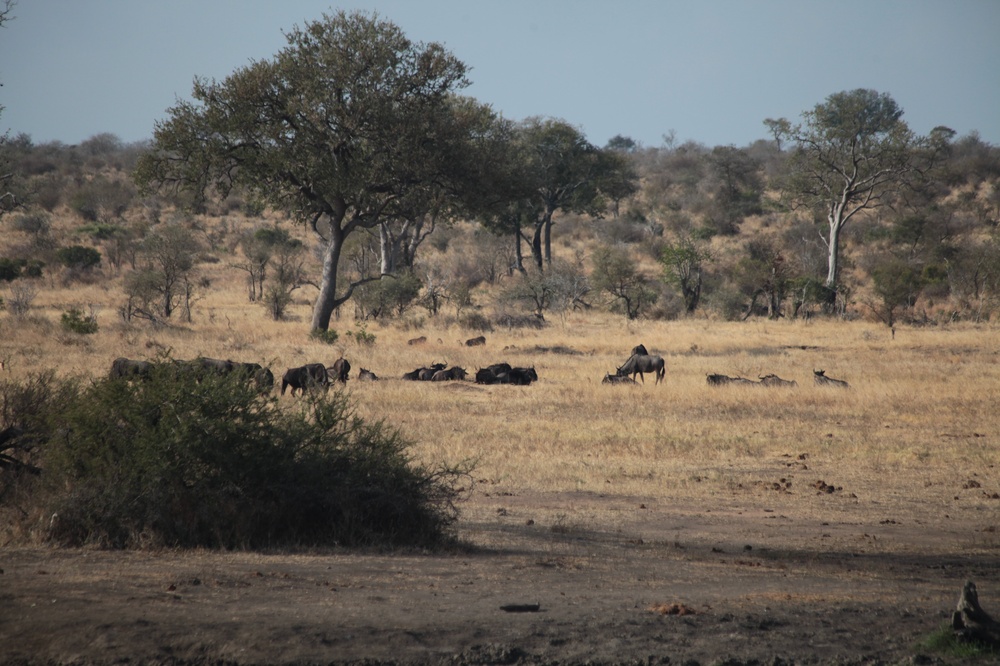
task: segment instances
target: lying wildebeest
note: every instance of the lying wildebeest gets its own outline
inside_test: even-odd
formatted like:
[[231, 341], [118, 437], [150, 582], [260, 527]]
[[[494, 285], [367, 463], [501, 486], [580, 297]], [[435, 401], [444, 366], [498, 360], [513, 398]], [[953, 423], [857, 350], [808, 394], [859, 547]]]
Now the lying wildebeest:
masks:
[[351, 366], [348, 360], [340, 356], [331, 367], [327, 368], [327, 372], [328, 376], [331, 381], [338, 381], [346, 384], [349, 377]]
[[486, 344], [486, 340], [485, 336], [480, 336], [473, 338], [471, 338], [465, 341], [465, 345], [470, 347], [475, 346], [481, 346]]
[[631, 375], [633, 380], [637, 373], [644, 384], [644, 373], [654, 373], [655, 377], [655, 384], [659, 384], [664, 379], [665, 373], [665, 363], [663, 358], [657, 355], [647, 355], [633, 354], [624, 365], [618, 368], [616, 374], [619, 376], [624, 376]]
[[464, 380], [467, 375], [467, 371], [463, 368], [456, 366], [454, 366], [445, 370], [439, 370], [434, 373], [431, 378], [431, 381], [441, 381]]
[[617, 384], [634, 385], [638, 383], [633, 379], [626, 376], [621, 376], [609, 373], [602, 379], [602, 384], [610, 384], [619, 385]]
[[403, 375], [401, 379], [412, 381], [429, 381], [437, 371], [443, 370], [447, 367], [447, 363], [435, 363], [428, 367], [421, 367], [414, 370]]
[[825, 370], [814, 370], [814, 380], [817, 385], [830, 386], [834, 386], [844, 388], [849, 388], [848, 382], [828, 377], [825, 374]]
[[320, 363], [313, 363], [295, 368], [289, 368], [283, 376], [280, 394], [284, 395], [286, 388], [291, 387], [291, 393], [293, 396], [298, 389], [302, 394], [307, 390], [318, 387], [326, 388], [329, 383], [327, 371], [324, 365]]
[[359, 381], [377, 381], [378, 379], [374, 372], [371, 371], [362, 367], [359, 369], [359, 373], [358, 377]]
[[150, 361], [136, 360], [131, 360], [120, 356], [113, 361], [109, 375], [111, 379], [122, 379], [133, 378], [148, 379], [153, 369], [153, 365]]
[[797, 382], [794, 380], [785, 380], [773, 374], [769, 374], [764, 376], [759, 376], [760, 384], [764, 386], [773, 387], [793, 387], [797, 386]]
[[510, 367], [508, 363], [494, 364], [477, 372], [476, 377], [476, 382], [482, 384], [499, 384], [530, 385], [533, 381], [537, 381], [538, 377], [537, 373], [533, 367], [528, 368], [522, 367]]
[[408, 345], [419, 345], [423, 344], [427, 342], [426, 336], [421, 336], [416, 338], [410, 339], [407, 342]]
[[734, 377], [718, 374], [709, 374], [707, 377], [707, 383], [710, 385], [717, 386], [730, 384], [734, 384], [756, 386], [757, 382], [741, 377]]

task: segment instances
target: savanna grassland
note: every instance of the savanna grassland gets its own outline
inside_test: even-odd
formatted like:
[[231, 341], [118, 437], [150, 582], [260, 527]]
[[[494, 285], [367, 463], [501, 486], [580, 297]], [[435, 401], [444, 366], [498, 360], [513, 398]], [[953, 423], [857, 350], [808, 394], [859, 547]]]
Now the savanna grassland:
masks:
[[[354, 369], [345, 390], [358, 414], [398, 427], [412, 442], [412, 457], [427, 464], [475, 463], [455, 532], [462, 546], [445, 553], [272, 552], [264, 553], [66, 551], [8, 543], [0, 553], [4, 575], [0, 662], [111, 663], [126, 659], [167, 663], [340, 663], [364, 659], [405, 663], [699, 663], [903, 663], [926, 653], [954, 664], [968, 658], [938, 652], [927, 639], [947, 620], [965, 578], [976, 580], [987, 611], [1000, 599], [1000, 448], [996, 412], [1000, 399], [1000, 335], [994, 325], [969, 323], [889, 329], [876, 323], [835, 319], [634, 321], [595, 311], [551, 315], [543, 328], [495, 328], [480, 348], [463, 345], [472, 334], [444, 316], [383, 324], [356, 322], [345, 313], [332, 326], [343, 333], [332, 346], [308, 337], [309, 298], [304, 287], [285, 321], [272, 321], [261, 306], [248, 303], [240, 275], [224, 260], [204, 266], [213, 286], [196, 303], [192, 320], [158, 328], [119, 319], [116, 278], [63, 285], [53, 278], [41, 283], [28, 315], [0, 319], [0, 353], [7, 379], [49, 369], [65, 375], [104, 376], [113, 358], [212, 357], [265, 363], [279, 376], [286, 367], [347, 357]], [[401, 381], [402, 373], [437, 361], [474, 369], [500, 361], [536, 368], [540, 381], [527, 387]], [[666, 381], [621, 387], [601, 384], [639, 342], [666, 359]], [[710, 372], [753, 379], [771, 373], [798, 383], [795, 387], [708, 386]], [[58, 317], [72, 306], [96, 311], [99, 332], [84, 336], [62, 330]], [[813, 369], [850, 382], [847, 389], [814, 385]], [[504, 613], [501, 604], [539, 603], [539, 613]], [[373, 370], [381, 381], [357, 382], [359, 367]], [[375, 337], [370, 345], [345, 332], [362, 330]], [[968, 657], [989, 664], [994, 654]]]

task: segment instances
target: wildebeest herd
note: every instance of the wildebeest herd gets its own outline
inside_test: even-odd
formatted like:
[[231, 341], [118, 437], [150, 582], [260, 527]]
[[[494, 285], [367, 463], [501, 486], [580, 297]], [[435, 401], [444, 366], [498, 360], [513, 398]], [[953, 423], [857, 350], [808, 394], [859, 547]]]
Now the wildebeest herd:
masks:
[[[189, 375], [199, 382], [209, 375], [236, 375], [255, 385], [261, 391], [270, 392], [274, 385], [274, 376], [270, 370], [260, 364], [200, 357], [192, 360], [169, 360], [161, 363], [117, 357], [112, 363], [110, 374], [111, 379], [142, 380], [151, 378], [156, 367], [165, 365], [174, 372]], [[281, 380], [280, 394], [284, 395], [289, 388], [292, 396], [316, 389], [326, 390], [332, 382], [347, 383], [352, 364], [341, 356], [330, 367], [318, 362], [287, 369]], [[644, 345], [640, 344], [631, 350], [629, 357], [615, 372], [606, 374], [601, 383], [636, 385], [635, 375], [644, 383], [644, 374], [652, 374], [657, 385], [665, 379], [665, 361], [661, 356], [649, 353]], [[483, 385], [504, 384], [527, 386], [538, 380], [538, 375], [534, 367], [514, 367], [504, 361], [477, 369], [474, 376], [475, 383]], [[464, 381], [469, 374], [464, 368], [443, 363], [433, 363], [402, 374], [401, 380], [429, 382]], [[707, 383], [713, 386], [734, 385], [776, 387], [796, 387], [798, 382], [783, 379], [773, 374], [759, 376], [758, 381], [719, 374], [707, 374]], [[816, 385], [849, 388], [847, 381], [827, 377], [824, 370], [813, 370]], [[365, 368], [359, 368], [358, 381], [379, 381], [375, 373]]]

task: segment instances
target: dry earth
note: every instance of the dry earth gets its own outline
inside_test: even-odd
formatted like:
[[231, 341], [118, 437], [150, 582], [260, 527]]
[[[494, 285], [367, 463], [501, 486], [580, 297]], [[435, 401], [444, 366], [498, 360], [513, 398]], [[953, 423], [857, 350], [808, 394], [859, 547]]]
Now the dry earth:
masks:
[[[467, 546], [448, 553], [354, 553], [331, 551], [289, 554], [0, 549], [0, 664], [188, 663], [192, 664], [447, 663], [893, 664], [959, 663], [929, 652], [919, 642], [947, 621], [965, 579], [975, 580], [986, 611], [1000, 611], [1000, 571], [994, 522], [999, 505], [974, 488], [914, 493], [876, 507], [852, 489], [815, 488], [815, 471], [799, 471], [790, 487], [738, 489], [689, 504], [612, 494], [508, 492], [482, 484], [464, 507], [457, 533]], [[794, 459], [765, 461], [778, 475], [796, 467]], [[530, 612], [505, 612], [508, 605], [525, 605]]]

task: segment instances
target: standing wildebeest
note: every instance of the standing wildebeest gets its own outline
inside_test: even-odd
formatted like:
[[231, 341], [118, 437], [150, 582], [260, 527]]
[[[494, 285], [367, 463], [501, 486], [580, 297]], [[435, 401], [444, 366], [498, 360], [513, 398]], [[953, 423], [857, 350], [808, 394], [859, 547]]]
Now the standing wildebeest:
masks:
[[131, 360], [120, 356], [113, 361], [109, 375], [111, 379], [123, 379], [132, 378], [149, 379], [153, 366], [152, 362], [139, 360]]
[[834, 386], [844, 388], [849, 388], [848, 382], [828, 377], [825, 374], [825, 370], [814, 370], [814, 380], [817, 385], [830, 386]]
[[359, 369], [359, 373], [358, 377], [359, 381], [377, 381], [378, 379], [374, 372], [371, 371], [362, 367]]
[[327, 371], [324, 365], [320, 363], [311, 363], [300, 367], [288, 369], [282, 379], [281, 395], [284, 395], [286, 388], [291, 386], [291, 394], [294, 395], [297, 389], [304, 394], [306, 390], [319, 386], [326, 388], [329, 383]]
[[467, 375], [467, 371], [463, 368], [456, 366], [454, 366], [446, 370], [439, 370], [432, 375], [431, 381], [441, 381], [464, 380]]
[[274, 382], [274, 377], [271, 370], [257, 363], [241, 362], [234, 363], [234, 372], [239, 375], [247, 381], [252, 381], [261, 392], [268, 392], [273, 388]]
[[338, 381], [346, 384], [351, 367], [350, 363], [345, 358], [341, 357], [332, 366], [327, 369], [328, 377], [333, 381]]
[[665, 373], [665, 363], [663, 358], [657, 355], [646, 355], [634, 354], [615, 372], [619, 376], [624, 376], [631, 375], [633, 380], [637, 373], [644, 384], [644, 373], [654, 373], [656, 379], [655, 384], [659, 384], [664, 379]]
[[635, 347], [631, 351], [630, 355], [642, 355], [644, 356], [649, 355], [647, 350], [644, 345], [641, 343]]
[[470, 347], [475, 346], [481, 346], [486, 344], [486, 340], [485, 336], [480, 336], [473, 338], [471, 338], [465, 341], [465, 345]]

